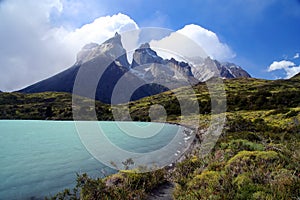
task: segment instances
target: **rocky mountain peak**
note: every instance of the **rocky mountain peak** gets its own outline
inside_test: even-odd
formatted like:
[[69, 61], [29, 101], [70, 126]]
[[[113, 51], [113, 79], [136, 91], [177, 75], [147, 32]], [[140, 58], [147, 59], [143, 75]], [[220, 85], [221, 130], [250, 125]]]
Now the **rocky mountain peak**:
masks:
[[226, 79], [230, 78], [247, 77], [251, 77], [248, 73], [239, 66], [233, 63], [227, 62], [220, 62], [209, 57], [208, 57], [203, 60], [202, 64], [197, 65], [193, 66], [192, 71], [195, 77], [201, 81], [205, 81], [213, 77], [221, 77]]
[[114, 37], [111, 38], [105, 41], [103, 44], [105, 43], [109, 43], [122, 46], [123, 47], [121, 39], [121, 36], [117, 31], [114, 36]]
[[250, 78], [251, 76], [244, 70], [239, 66], [233, 63], [227, 62], [221, 62], [221, 63], [215, 60], [214, 61], [217, 67], [220, 72], [221, 77], [226, 78], [232, 78], [245, 77]]
[[142, 45], [138, 48], [141, 49], [149, 49], [150, 48], [150, 44], [148, 43], [143, 43], [145, 44], [140, 44]]
[[132, 68], [134, 68], [138, 66], [147, 64], [152, 63], [156, 63], [160, 64], [163, 62], [163, 58], [159, 57], [155, 51], [151, 49], [149, 43], [144, 43], [146, 44], [142, 44], [138, 49], [136, 49], [133, 55]]
[[100, 45], [96, 43], [90, 43], [84, 46], [81, 50], [77, 55], [77, 59], [76, 64], [82, 64], [95, 58], [101, 55], [109, 58], [113, 60], [117, 60], [121, 65], [128, 68], [129, 64], [127, 58], [126, 51], [123, 47], [121, 40], [121, 35], [115, 32], [115, 36], [107, 40], [103, 43]]
[[172, 68], [174, 68], [174, 70], [179, 72], [185, 75], [186, 76], [193, 76], [191, 69], [191, 66], [187, 63], [182, 61], [180, 62], [173, 58], [169, 59], [171, 60], [165, 60], [166, 64]]

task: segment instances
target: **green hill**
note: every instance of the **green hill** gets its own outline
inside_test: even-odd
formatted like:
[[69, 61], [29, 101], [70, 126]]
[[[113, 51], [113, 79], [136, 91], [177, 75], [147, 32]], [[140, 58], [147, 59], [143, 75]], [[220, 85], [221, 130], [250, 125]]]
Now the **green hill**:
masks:
[[[245, 110], [253, 111], [264, 110], [282, 110], [299, 107], [300, 103], [300, 81], [295, 77], [289, 80], [282, 80], [270, 81], [250, 78], [234, 79], [224, 80], [227, 102], [227, 111], [230, 112]], [[0, 93], [0, 109], [1, 107], [0, 119], [37, 119], [60, 120], [72, 120], [72, 95], [68, 93], [50, 92], [29, 94], [15, 93]], [[173, 91], [168, 91], [163, 93], [138, 100], [121, 106], [129, 106], [131, 114], [132, 120], [149, 121], [148, 110], [151, 105], [159, 104], [165, 107], [168, 115], [168, 122], [176, 121], [177, 117], [181, 116], [179, 104]], [[201, 114], [209, 114], [211, 109], [211, 101], [207, 87], [205, 82], [194, 86], [194, 90], [198, 101]], [[98, 115], [98, 120], [113, 120], [110, 105], [95, 101], [95, 108]], [[185, 98], [192, 98], [185, 94], [185, 88], [180, 88], [176, 90], [176, 94]], [[88, 112], [93, 108], [89, 107], [80, 106], [74, 109], [80, 109], [83, 114]], [[83, 106], [85, 101], [90, 101], [82, 97]]]
[[[28, 120], [26, 119], [39, 120], [73, 120], [72, 109], [72, 95], [68, 93], [54, 92], [46, 92], [42, 93], [27, 94], [19, 93], [0, 93], [0, 119], [21, 119]], [[101, 114], [101, 120], [111, 120], [110, 110], [110, 106], [97, 101], [95, 103], [98, 113]], [[82, 106], [74, 109], [79, 109], [83, 114], [89, 110], [89, 108]], [[81, 98], [83, 106], [86, 101], [91, 101], [85, 98]]]

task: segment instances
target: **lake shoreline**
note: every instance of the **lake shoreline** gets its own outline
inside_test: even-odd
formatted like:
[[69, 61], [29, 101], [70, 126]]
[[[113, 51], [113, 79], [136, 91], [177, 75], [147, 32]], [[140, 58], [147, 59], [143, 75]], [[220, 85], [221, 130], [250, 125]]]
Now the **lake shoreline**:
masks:
[[[116, 173], [109, 170], [107, 174], [101, 174], [101, 169], [107, 166], [99, 165], [98, 161], [88, 153], [82, 144], [76, 132], [75, 121], [45, 120], [0, 120], [1, 137], [7, 139], [1, 141], [3, 149], [1, 156], [3, 157], [1, 164], [1, 168], [3, 172], [1, 176], [5, 183], [0, 188], [2, 191], [0, 196], [12, 199], [22, 199], [33, 196], [38, 197], [51, 194], [56, 194], [57, 188], [61, 187], [60, 191], [68, 187], [73, 188], [69, 185], [76, 182], [75, 174], [85, 172], [94, 177], [112, 175]], [[178, 124], [170, 123], [164, 123], [175, 126], [166, 126], [166, 132], [161, 132], [156, 139], [151, 138], [144, 144], [135, 144], [133, 140], [130, 148], [147, 147], [149, 152], [153, 151], [160, 148], [159, 146], [165, 146], [164, 142], [171, 141], [169, 139], [175, 136]], [[115, 134], [115, 141], [120, 140], [127, 145], [126, 139]], [[183, 154], [174, 161], [173, 165], [183, 159], [186, 153]], [[55, 177], [61, 177], [62, 182], [58, 184]], [[179, 135], [183, 131], [189, 130], [185, 127], [178, 132]], [[184, 149], [184, 152], [190, 150], [190, 145]], [[40, 185], [36, 188], [31, 184]], [[180, 135], [180, 139], [186, 136]], [[101, 121], [104, 122], [115, 122], [113, 121]], [[163, 124], [160, 122], [152, 122], [155, 123]], [[182, 150], [186, 146], [181, 146]], [[22, 170], [17, 168], [22, 166]], [[173, 152], [167, 152], [171, 155]]]

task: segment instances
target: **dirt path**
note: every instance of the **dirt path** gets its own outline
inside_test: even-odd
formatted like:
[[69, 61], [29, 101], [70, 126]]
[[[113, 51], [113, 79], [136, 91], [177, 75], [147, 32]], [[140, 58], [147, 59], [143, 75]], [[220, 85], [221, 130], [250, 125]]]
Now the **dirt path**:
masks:
[[167, 183], [166, 183], [162, 185], [158, 188], [152, 191], [152, 193], [148, 196], [147, 200], [173, 200], [172, 195], [174, 188], [174, 184], [169, 182]]

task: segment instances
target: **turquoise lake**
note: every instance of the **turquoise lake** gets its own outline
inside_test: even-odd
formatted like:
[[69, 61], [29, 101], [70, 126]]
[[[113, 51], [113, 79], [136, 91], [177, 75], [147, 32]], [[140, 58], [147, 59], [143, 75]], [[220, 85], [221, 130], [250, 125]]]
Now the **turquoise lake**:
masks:
[[[46, 196], [57, 193], [65, 188], [71, 188], [75, 185], [76, 173], [81, 173], [85, 172], [94, 177], [100, 177], [104, 174], [110, 174], [116, 171], [96, 159], [85, 146], [82, 141], [82, 133], [78, 134], [78, 128], [74, 121], [42, 121], [20, 120], [0, 120], [0, 178], [1, 182], [0, 187], [0, 199], [42, 199]], [[134, 124], [144, 128], [141, 133], [142, 137], [137, 138], [127, 134], [114, 122], [92, 122], [97, 124], [105, 134], [106, 138], [119, 148], [129, 152], [133, 152], [148, 160], [147, 153], [164, 148], [173, 139], [177, 145], [174, 145], [163, 151], [157, 159], [162, 160], [175, 159], [181, 152], [184, 147], [183, 143], [189, 139], [183, 133], [183, 128], [176, 125], [164, 124], [159, 133], [150, 137], [146, 137], [154, 128], [163, 125], [159, 123], [131, 122], [119, 122], [124, 126], [128, 126]], [[96, 133], [89, 133], [91, 136], [91, 140], [98, 142], [97, 147], [99, 154], [107, 155], [112, 161], [117, 161], [121, 158], [111, 156], [110, 152], [114, 152], [114, 149], [107, 149], [105, 144], [100, 143], [103, 141], [97, 141]], [[178, 132], [182, 133], [175, 141], [174, 139]], [[134, 133], [138, 130], [131, 129]]]

